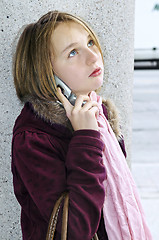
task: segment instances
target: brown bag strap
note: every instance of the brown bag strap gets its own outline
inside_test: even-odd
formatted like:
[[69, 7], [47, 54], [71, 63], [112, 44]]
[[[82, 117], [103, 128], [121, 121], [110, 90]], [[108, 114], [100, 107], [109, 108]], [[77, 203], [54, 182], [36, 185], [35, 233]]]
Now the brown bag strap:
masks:
[[[62, 217], [62, 223], [61, 236], [61, 240], [67, 240], [67, 234], [68, 216], [68, 212], [69, 198], [69, 194], [66, 192], [64, 192], [59, 198], [56, 202], [53, 209], [50, 219], [49, 223], [48, 228], [46, 239], [47, 240], [52, 240], [54, 239], [55, 229], [56, 231], [57, 220], [61, 204], [64, 198], [63, 214]], [[97, 235], [96, 233], [92, 239], [93, 240], [99, 240]]]
[[67, 192], [67, 195], [65, 197], [63, 209], [62, 225], [61, 236], [61, 240], [66, 240], [67, 238], [67, 232], [68, 218], [68, 210], [69, 200], [69, 196]]
[[56, 231], [57, 220], [61, 204], [64, 198], [63, 218], [62, 216], [63, 221], [62, 224], [62, 228], [64, 232], [63, 236], [64, 238], [61, 240], [66, 240], [67, 234], [67, 229], [68, 213], [68, 206], [69, 198], [68, 193], [64, 192], [59, 198], [56, 202], [53, 209], [50, 219], [47, 232], [46, 239], [47, 240], [52, 240], [54, 239], [55, 229]]
[[99, 240], [97, 233], [96, 233], [92, 239], [93, 240]]

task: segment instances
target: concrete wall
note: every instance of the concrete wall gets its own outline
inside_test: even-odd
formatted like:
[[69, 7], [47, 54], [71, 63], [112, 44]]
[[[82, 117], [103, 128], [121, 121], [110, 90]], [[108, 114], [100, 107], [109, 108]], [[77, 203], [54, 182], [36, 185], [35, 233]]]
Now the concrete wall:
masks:
[[105, 98], [109, 97], [113, 99], [121, 112], [121, 124], [129, 157], [128, 158], [130, 161], [131, 137], [131, 124], [132, 102], [133, 67], [133, 47], [134, 25], [134, 0], [78, 0], [65, 0], [40, 0], [0, 0], [0, 7], [1, 11], [0, 20], [0, 70], [1, 74], [0, 83], [0, 167], [0, 240], [7, 240], [12, 239], [16, 240], [21, 239], [21, 235], [19, 222], [20, 216], [20, 209], [14, 196], [12, 186], [11, 163], [10, 157], [11, 151], [11, 144], [12, 130], [14, 122], [21, 109], [21, 105], [17, 99], [14, 88], [11, 69], [12, 63], [12, 44], [17, 32], [22, 25], [26, 24], [38, 19], [42, 14], [55, 9], [66, 11], [77, 14], [89, 22], [99, 36], [103, 48], [105, 60], [105, 80], [102, 92]]

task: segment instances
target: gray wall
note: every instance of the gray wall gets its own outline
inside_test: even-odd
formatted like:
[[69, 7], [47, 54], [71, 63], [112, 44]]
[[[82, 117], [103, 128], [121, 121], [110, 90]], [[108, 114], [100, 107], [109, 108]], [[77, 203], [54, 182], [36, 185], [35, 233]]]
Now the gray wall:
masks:
[[12, 239], [16, 240], [21, 239], [21, 235], [19, 222], [20, 214], [20, 209], [14, 196], [12, 186], [11, 163], [10, 155], [11, 153], [11, 144], [12, 130], [14, 122], [21, 109], [21, 105], [17, 99], [14, 88], [11, 69], [12, 63], [12, 44], [17, 32], [22, 25], [26, 24], [38, 19], [41, 15], [51, 10], [57, 9], [74, 13], [80, 16], [90, 23], [93, 28], [99, 36], [104, 51], [105, 63], [105, 81], [102, 90], [102, 96], [112, 98], [118, 107], [121, 113], [121, 124], [126, 143], [128, 154], [128, 159], [130, 162], [131, 138], [131, 125], [132, 103], [133, 68], [133, 47], [134, 25], [134, 0], [77, 0], [70, 0], [66, 1], [62, 0], [22, 0], [0, 0], [0, 7], [1, 11], [0, 20], [0, 70], [1, 74], [0, 83], [0, 107], [1, 111], [0, 118], [0, 201], [0, 240], [7, 240]]

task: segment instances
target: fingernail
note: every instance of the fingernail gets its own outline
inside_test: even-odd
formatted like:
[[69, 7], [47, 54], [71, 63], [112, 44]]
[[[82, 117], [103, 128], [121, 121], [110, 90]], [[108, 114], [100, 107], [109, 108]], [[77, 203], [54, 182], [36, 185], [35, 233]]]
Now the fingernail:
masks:
[[59, 86], [57, 89], [58, 92], [61, 92], [61, 88]]

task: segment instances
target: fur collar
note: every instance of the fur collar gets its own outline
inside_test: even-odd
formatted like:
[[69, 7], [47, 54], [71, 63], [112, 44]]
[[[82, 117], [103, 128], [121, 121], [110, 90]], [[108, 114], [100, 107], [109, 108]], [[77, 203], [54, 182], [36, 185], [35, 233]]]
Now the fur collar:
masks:
[[[57, 124], [61, 124], [67, 127], [72, 131], [73, 131], [71, 124], [65, 113], [65, 109], [61, 107], [59, 103], [54, 101], [46, 101], [36, 98], [32, 98], [34, 97], [28, 99], [28, 100], [32, 105], [36, 114], [40, 117], [44, 119], [46, 121], [52, 124], [56, 123]], [[103, 105], [106, 107], [108, 120], [117, 138], [120, 139], [121, 134], [120, 132], [119, 121], [118, 112], [113, 102], [109, 99], [105, 100], [103, 100]]]

